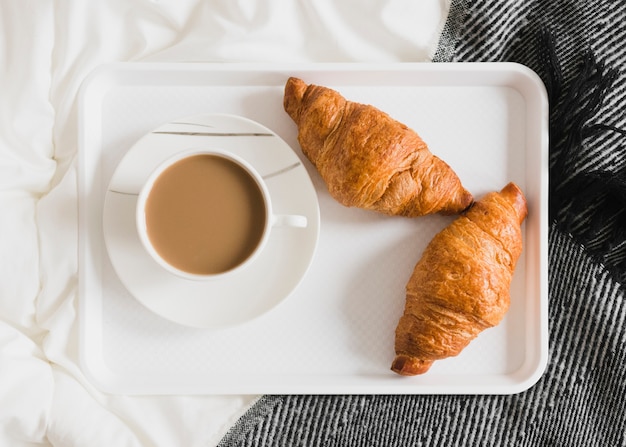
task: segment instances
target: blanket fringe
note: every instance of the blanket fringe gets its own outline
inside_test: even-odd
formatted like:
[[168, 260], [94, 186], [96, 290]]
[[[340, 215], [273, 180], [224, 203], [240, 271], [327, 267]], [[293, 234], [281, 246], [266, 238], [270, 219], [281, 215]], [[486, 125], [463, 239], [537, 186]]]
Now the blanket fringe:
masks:
[[553, 33], [545, 28], [541, 30], [540, 65], [547, 72], [542, 77], [546, 86], [550, 102], [550, 218], [560, 230], [569, 233], [577, 240], [622, 283], [626, 280], [626, 153], [625, 143], [626, 130], [596, 121], [602, 119], [599, 113], [606, 97], [613, 87], [620, 74], [617, 69], [607, 67], [603, 62], [597, 60], [591, 50], [586, 51], [570, 80], [566, 82], [556, 50], [556, 43]]

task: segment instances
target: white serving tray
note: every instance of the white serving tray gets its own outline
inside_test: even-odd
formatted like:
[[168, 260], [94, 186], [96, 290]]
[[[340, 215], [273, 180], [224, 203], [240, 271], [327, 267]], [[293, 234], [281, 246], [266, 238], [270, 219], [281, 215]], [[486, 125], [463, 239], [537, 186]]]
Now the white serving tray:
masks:
[[[532, 71], [520, 65], [508, 63], [363, 65], [359, 64], [290, 65], [125, 63], [101, 67], [86, 80], [79, 94], [79, 213], [80, 353], [83, 370], [95, 385], [106, 392], [136, 394], [336, 394], [507, 394], [520, 392], [532, 386], [544, 372], [548, 356], [547, 232], [548, 172], [548, 102], [542, 82]], [[103, 198], [112, 173], [127, 150], [144, 134], [168, 121], [191, 115], [216, 112], [242, 115], [267, 126], [289, 143], [308, 169], [318, 195], [321, 219], [318, 247], [308, 273], [291, 296], [267, 314], [245, 325], [223, 330], [194, 329], [178, 325], [151, 313], [129, 294], [115, 274], [105, 249], [102, 231]], [[394, 354], [394, 330], [403, 309], [405, 284], [426, 243], [452, 219], [438, 215], [409, 220], [341, 206], [330, 197], [320, 177], [301, 153], [296, 137], [296, 127], [282, 108], [283, 86], [289, 75], [337, 89], [350, 100], [373, 104], [416, 130], [433, 151], [453, 167], [469, 190], [478, 197], [513, 180], [525, 191], [529, 205], [529, 216], [523, 227], [525, 247], [513, 279], [511, 308], [501, 324], [480, 334], [458, 357], [437, 361], [426, 375], [402, 378], [389, 370]]]

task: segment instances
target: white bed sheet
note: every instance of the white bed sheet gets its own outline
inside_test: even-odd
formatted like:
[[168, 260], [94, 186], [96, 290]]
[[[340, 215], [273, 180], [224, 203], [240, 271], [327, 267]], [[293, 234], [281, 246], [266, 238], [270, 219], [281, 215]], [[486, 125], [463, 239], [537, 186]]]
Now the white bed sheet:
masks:
[[1, 0], [0, 5], [0, 87], [0, 289], [0, 446], [215, 446], [235, 420], [255, 401], [258, 396], [129, 396], [104, 394], [92, 386], [79, 368], [77, 342], [77, 189], [75, 161], [77, 150], [76, 94], [82, 81], [96, 66], [115, 61], [217, 62], [404, 62], [429, 61], [448, 10], [448, 0], [324, 0], [308, 1], [260, 0]]

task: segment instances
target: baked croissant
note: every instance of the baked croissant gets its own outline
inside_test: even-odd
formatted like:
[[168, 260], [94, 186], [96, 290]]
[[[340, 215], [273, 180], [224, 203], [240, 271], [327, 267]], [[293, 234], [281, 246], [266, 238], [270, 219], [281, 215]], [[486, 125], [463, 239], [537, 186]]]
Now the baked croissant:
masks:
[[516, 263], [522, 250], [521, 225], [527, 214], [526, 201], [520, 189], [514, 183], [510, 183], [499, 192], [489, 193], [434, 237], [425, 250], [406, 286], [406, 300], [404, 314], [400, 319], [395, 334], [395, 358], [390, 369], [402, 375], [413, 375], [425, 373], [435, 360], [457, 355], [483, 330], [499, 324], [510, 306], [510, 286]]
[[305, 155], [316, 167], [333, 197], [343, 205], [373, 210], [392, 215], [417, 216], [434, 213], [453, 214], [461, 212], [472, 203], [473, 197], [462, 185], [458, 177], [451, 167], [431, 153], [424, 141], [411, 129], [372, 106], [349, 101], [335, 91], [325, 87], [305, 84], [301, 79], [290, 77], [285, 85], [284, 98], [284, 109], [298, 126], [298, 140]]

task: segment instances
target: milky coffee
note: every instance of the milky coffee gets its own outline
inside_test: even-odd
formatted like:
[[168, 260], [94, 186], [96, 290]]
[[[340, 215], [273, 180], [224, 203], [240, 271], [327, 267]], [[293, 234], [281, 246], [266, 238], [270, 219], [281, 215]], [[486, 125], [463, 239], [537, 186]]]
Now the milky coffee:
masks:
[[213, 154], [201, 154], [182, 159], [169, 167], [156, 179], [145, 205], [147, 234], [154, 248], [165, 261], [182, 271], [202, 275], [223, 273], [239, 265], [249, 257], [262, 239], [267, 216], [262, 192], [253, 177], [242, 167], [229, 159]]

